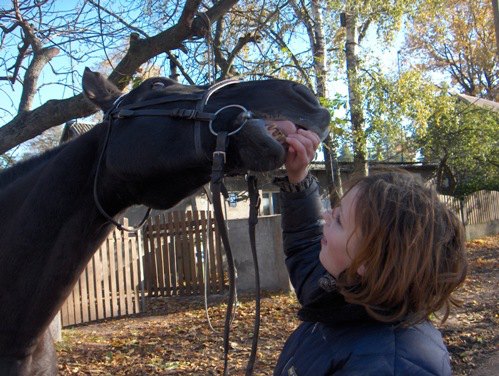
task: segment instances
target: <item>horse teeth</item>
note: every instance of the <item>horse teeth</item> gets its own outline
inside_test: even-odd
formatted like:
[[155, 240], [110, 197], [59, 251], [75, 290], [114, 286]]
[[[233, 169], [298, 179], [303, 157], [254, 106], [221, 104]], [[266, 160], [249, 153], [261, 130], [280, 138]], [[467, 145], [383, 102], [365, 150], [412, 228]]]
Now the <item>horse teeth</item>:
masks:
[[279, 129], [275, 123], [271, 123], [266, 126], [269, 133], [275, 140], [281, 143], [284, 143], [286, 138], [286, 135]]
[[280, 142], [284, 142], [286, 138], [285, 134], [281, 131], [278, 129], [276, 129], [272, 136], [278, 141]]

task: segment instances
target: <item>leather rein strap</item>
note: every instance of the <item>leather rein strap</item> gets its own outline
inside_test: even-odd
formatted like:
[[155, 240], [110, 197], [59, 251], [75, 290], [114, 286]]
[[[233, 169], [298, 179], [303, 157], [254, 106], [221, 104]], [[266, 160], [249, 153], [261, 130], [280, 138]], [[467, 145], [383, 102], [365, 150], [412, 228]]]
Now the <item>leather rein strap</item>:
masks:
[[256, 230], [256, 225], [258, 222], [258, 214], [261, 201], [258, 191], [257, 184], [257, 178], [253, 175], [248, 175], [247, 177], [249, 200], [250, 198], [250, 208], [248, 221], [250, 242], [255, 274], [255, 306], [254, 327], [251, 352], [246, 371], [246, 375], [251, 375], [253, 372], [254, 364], [255, 362], [259, 336], [260, 320], [260, 313], [261, 297], [258, 257], [256, 249], [256, 240], [255, 236]]
[[[229, 296], [228, 300], [224, 326], [224, 368], [223, 375], [228, 375], [228, 359], [229, 347], [230, 327], [233, 309], [235, 302], [236, 286], [235, 265], [221, 206], [221, 196], [225, 189], [223, 185], [226, 143], [228, 135], [226, 131], [217, 133], [217, 145], [213, 155], [213, 161], [210, 188], [212, 192], [215, 219], [227, 258], [229, 283]], [[256, 357], [260, 323], [260, 303], [261, 305], [259, 271], [255, 237], [255, 228], [258, 221], [258, 211], [260, 204], [260, 198], [258, 194], [257, 184], [257, 180], [255, 176], [247, 176], [248, 192], [250, 199], [250, 212], [248, 221], [250, 241], [255, 273], [255, 288], [256, 292], [255, 303], [255, 316], [251, 352], [247, 365], [245, 374], [248, 376], [253, 374]]]
[[[238, 132], [253, 115], [242, 106], [237, 104], [228, 105], [221, 108], [214, 113], [205, 112], [204, 108], [213, 94], [225, 86], [238, 83], [238, 80], [226, 80], [213, 85], [207, 90], [200, 94], [191, 94], [169, 95], [128, 105], [120, 106], [124, 96], [117, 99], [112, 108], [104, 115], [109, 123], [105, 141], [98, 162], [96, 175], [94, 181], [94, 200], [98, 209], [105, 218], [121, 230], [135, 232], [144, 224], [150, 213], [150, 208], [141, 222], [138, 226], [129, 228], [122, 225], [104, 211], [100, 203], [97, 192], [97, 185], [99, 172], [107, 147], [114, 119], [142, 116], [156, 116], [188, 119], [194, 121], [194, 141], [196, 153], [199, 157], [208, 158], [202, 150], [201, 139], [201, 122], [207, 122], [211, 133], [217, 137], [216, 148], [213, 153], [212, 170], [210, 186], [212, 191], [215, 219], [227, 258], [229, 283], [229, 295], [224, 327], [224, 375], [228, 375], [228, 362], [230, 327], [236, 291], [236, 285], [235, 266], [221, 204], [221, 194], [226, 191], [223, 182], [227, 143], [228, 137]], [[256, 290], [255, 305], [255, 318], [251, 351], [246, 370], [246, 375], [252, 375], [256, 358], [260, 320], [260, 283], [258, 262], [256, 250], [255, 227], [258, 221], [259, 200], [256, 177], [247, 175], [248, 191], [250, 199], [249, 232], [251, 248], [255, 271], [255, 286]], [[236, 129], [229, 132], [225, 131], [216, 132], [213, 128], [213, 122], [219, 113], [227, 109], [236, 107], [242, 110], [241, 122]], [[176, 108], [172, 109], [152, 109], [147, 107], [179, 101], [192, 101], [197, 103], [195, 109]]]

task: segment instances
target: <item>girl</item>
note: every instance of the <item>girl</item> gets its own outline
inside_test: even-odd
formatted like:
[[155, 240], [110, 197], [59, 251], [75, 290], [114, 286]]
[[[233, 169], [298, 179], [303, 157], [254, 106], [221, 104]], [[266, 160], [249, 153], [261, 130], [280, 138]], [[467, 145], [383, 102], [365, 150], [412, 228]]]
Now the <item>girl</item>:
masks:
[[327, 211], [321, 216], [318, 181], [306, 172], [320, 140], [315, 134], [301, 129], [286, 136], [289, 149], [286, 163], [287, 177], [274, 179], [281, 189], [282, 221], [284, 248], [289, 275], [302, 307], [298, 313], [302, 323], [287, 340], [274, 371], [274, 375], [451, 375], [449, 356], [439, 332], [428, 319], [431, 314], [438, 311], [443, 313], [442, 323], [448, 317], [450, 303], [455, 303], [450, 295], [464, 280], [467, 267], [464, 245], [464, 233], [461, 223], [439, 200], [435, 191], [424, 186], [420, 180], [407, 172], [395, 171], [384, 172], [353, 180], [338, 206], [332, 211]]

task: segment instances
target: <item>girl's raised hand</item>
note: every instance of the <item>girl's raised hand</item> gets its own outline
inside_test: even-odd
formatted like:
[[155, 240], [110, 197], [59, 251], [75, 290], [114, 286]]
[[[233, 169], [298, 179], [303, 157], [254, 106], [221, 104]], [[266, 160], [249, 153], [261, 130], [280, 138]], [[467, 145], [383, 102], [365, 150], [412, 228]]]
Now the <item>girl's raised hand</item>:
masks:
[[315, 152], [320, 142], [320, 138], [313, 132], [302, 129], [297, 129], [296, 133], [291, 133], [287, 135], [286, 140], [289, 146], [285, 164], [289, 181], [294, 184], [301, 182], [307, 175], [308, 171], [308, 166], [315, 156]]

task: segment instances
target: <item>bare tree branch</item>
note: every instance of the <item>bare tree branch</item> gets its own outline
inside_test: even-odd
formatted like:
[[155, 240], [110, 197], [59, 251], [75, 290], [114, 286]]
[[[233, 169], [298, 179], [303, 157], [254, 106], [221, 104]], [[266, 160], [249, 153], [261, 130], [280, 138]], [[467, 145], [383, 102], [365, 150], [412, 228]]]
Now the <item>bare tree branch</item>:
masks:
[[[122, 90], [130, 81], [133, 75], [141, 65], [154, 57], [183, 47], [183, 42], [194, 37], [204, 36], [207, 31], [203, 17], [196, 16], [201, 0], [187, 0], [177, 24], [153, 36], [144, 38], [131, 38], [128, 50], [109, 77]], [[21, 112], [17, 116], [0, 128], [0, 154], [4, 153], [13, 147], [40, 134], [45, 130], [57, 125], [62, 124], [71, 119], [88, 116], [97, 110], [80, 94], [64, 100], [50, 100], [38, 108]], [[220, 19], [238, 0], [223, 0], [218, 2], [211, 8], [206, 13], [212, 23]], [[42, 63], [54, 54], [55, 50], [40, 48], [39, 52], [44, 59], [38, 63]]]
[[54, 47], [46, 47], [48, 48], [43, 48], [35, 53], [24, 77], [23, 86], [23, 90], [19, 106], [19, 112], [27, 111], [31, 109], [33, 98], [36, 93], [38, 79], [42, 70], [51, 59], [59, 54], [59, 49]]
[[276, 33], [271, 30], [270, 30], [266, 32], [272, 37], [274, 41], [278, 43], [281, 47], [286, 49], [290, 55], [291, 59], [294, 63], [294, 67], [297, 69], [309, 88], [313, 88], [313, 84], [311, 80], [309, 75], [297, 57], [292, 53], [290, 48], [287, 45], [283, 39]]

